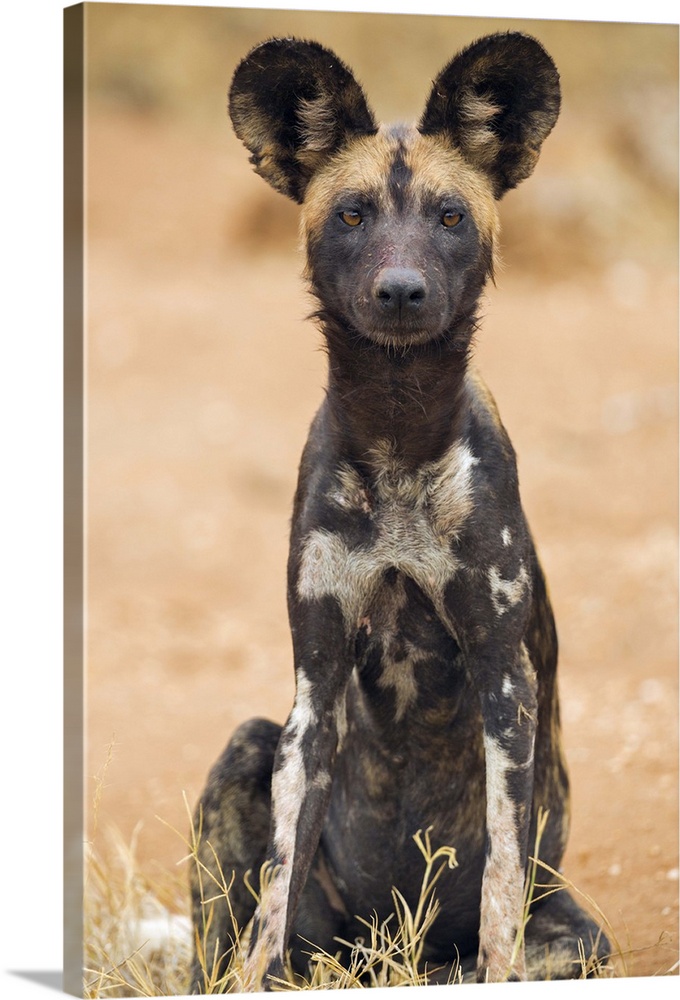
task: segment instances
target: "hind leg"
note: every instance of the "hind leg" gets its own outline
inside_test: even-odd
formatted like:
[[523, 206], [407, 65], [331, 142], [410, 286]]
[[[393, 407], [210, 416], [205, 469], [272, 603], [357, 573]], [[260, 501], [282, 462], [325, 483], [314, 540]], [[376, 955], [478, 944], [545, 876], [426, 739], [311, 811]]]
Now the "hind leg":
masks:
[[533, 909], [525, 931], [525, 946], [527, 978], [531, 980], [550, 980], [580, 978], [592, 975], [606, 965], [611, 953], [609, 941], [596, 923], [579, 905], [567, 889], [559, 889], [543, 900]]
[[[264, 719], [253, 719], [239, 727], [210, 773], [195, 814], [194, 825], [196, 836], [200, 835], [197, 864], [191, 866], [190, 881], [195, 942], [190, 984], [191, 993], [204, 993], [210, 980], [218, 980], [226, 969], [235, 937], [252, 919], [256, 904], [244, 881], [244, 874], [250, 869], [253, 888], [259, 892], [259, 871], [265, 859], [269, 826], [273, 761], [282, 728]], [[231, 884], [228, 905], [223, 888]], [[199, 958], [199, 951], [203, 952], [203, 962]]]

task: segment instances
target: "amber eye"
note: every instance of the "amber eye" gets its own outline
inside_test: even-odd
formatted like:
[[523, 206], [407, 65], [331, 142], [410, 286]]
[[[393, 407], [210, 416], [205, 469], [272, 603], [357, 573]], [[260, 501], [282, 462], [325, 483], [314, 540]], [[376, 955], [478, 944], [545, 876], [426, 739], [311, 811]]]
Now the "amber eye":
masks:
[[360, 213], [355, 211], [344, 211], [340, 213], [340, 217], [345, 224], [352, 227], [358, 226], [362, 221], [362, 217]]
[[441, 220], [442, 224], [447, 228], [452, 228], [458, 225], [461, 221], [463, 217], [462, 214], [450, 211], [443, 213]]

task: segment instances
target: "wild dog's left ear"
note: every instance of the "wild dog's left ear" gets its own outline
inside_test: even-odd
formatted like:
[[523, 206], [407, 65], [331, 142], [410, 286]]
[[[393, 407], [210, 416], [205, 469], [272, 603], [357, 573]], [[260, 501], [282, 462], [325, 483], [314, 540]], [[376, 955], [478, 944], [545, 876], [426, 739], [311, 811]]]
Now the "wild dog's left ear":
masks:
[[249, 150], [255, 170], [276, 189], [301, 203], [310, 178], [327, 157], [339, 149], [354, 136], [374, 133], [377, 129], [361, 88], [350, 71], [334, 53], [317, 43], [290, 38], [276, 38], [260, 44], [239, 64], [233, 77], [229, 98], [229, 110], [235, 132]]
[[418, 128], [425, 135], [445, 134], [470, 163], [491, 176], [496, 199], [531, 174], [537, 161], [541, 145], [552, 129], [558, 117], [560, 105], [559, 75], [551, 58], [536, 40], [521, 33], [509, 32], [486, 36], [463, 50], [444, 68], [436, 79]]

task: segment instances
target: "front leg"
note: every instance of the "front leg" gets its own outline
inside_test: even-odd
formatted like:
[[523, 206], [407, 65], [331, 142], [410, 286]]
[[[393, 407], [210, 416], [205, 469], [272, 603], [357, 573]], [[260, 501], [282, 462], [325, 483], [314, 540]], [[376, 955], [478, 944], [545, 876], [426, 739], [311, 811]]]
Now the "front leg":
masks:
[[262, 880], [260, 902], [254, 918], [251, 942], [244, 972], [244, 985], [247, 990], [269, 990], [284, 973], [284, 959], [298, 903], [318, 845], [329, 801], [333, 767], [343, 723], [346, 685], [352, 667], [338, 609], [333, 602], [304, 602], [298, 606], [292, 628], [296, 666], [296, 693], [292, 711], [283, 729], [275, 758], [272, 779], [272, 799], [271, 822], [267, 855], [269, 870]]
[[534, 753], [537, 714], [536, 677], [523, 641], [516, 655], [485, 658], [477, 663], [476, 678], [481, 702], [484, 731], [486, 786], [487, 857], [483, 876], [477, 972], [478, 982], [525, 979], [525, 968], [522, 929], [525, 875], [527, 866], [528, 838], [533, 795]]

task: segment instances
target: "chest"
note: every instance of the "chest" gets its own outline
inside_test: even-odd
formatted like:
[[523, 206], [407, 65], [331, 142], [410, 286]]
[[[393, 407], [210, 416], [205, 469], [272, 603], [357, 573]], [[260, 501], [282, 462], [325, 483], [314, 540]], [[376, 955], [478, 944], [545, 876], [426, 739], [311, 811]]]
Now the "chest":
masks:
[[384, 614], [387, 618], [397, 613], [396, 597], [388, 582], [395, 573], [414, 582], [436, 607], [440, 609], [446, 586], [459, 570], [460, 562], [453, 549], [451, 537], [444, 533], [428, 504], [422, 501], [413, 502], [397, 495], [383, 500], [373, 508], [369, 527], [359, 544], [354, 543], [349, 533], [325, 527], [312, 529], [304, 539], [297, 585], [299, 598], [317, 599], [331, 595], [339, 602], [347, 626], [358, 628], [375, 605], [385, 605]]
[[303, 538], [297, 587], [299, 597], [310, 599], [332, 596], [339, 602], [348, 628], [358, 627], [383, 585], [386, 574], [395, 571], [414, 582], [437, 608], [441, 608], [445, 588], [461, 567], [455, 544], [457, 535], [473, 510], [474, 468], [477, 462], [466, 443], [458, 442], [436, 463], [429, 463], [412, 472], [405, 471], [386, 443], [382, 441], [376, 449], [370, 477], [364, 477], [352, 466], [342, 463], [334, 470], [324, 496], [327, 514], [322, 526], [312, 526]]

